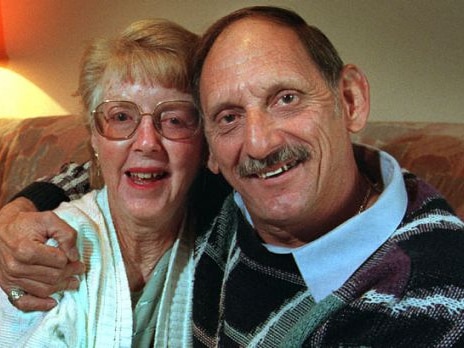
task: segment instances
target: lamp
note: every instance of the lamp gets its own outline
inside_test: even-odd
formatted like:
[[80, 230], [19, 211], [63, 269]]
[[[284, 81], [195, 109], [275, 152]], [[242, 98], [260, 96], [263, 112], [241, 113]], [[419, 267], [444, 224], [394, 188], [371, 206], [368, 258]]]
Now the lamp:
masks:
[[6, 64], [8, 61], [8, 56], [6, 50], [4, 35], [3, 24], [3, 18], [1, 10], [2, 7], [0, 3], [0, 65], [6, 65]]
[[15, 60], [14, 50], [10, 51], [11, 60], [7, 53], [2, 11], [1, 0], [0, 1], [0, 118], [18, 118], [35, 117], [43, 115], [57, 115], [70, 114], [60, 105], [38, 86], [28, 79], [27, 75], [21, 73], [24, 66], [24, 60], [19, 64]]

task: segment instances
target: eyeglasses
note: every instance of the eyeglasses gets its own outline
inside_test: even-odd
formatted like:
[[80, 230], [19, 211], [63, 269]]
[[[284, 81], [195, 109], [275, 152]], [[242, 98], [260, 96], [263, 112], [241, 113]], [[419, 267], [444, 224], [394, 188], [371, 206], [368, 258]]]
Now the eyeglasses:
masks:
[[201, 122], [199, 114], [192, 102], [179, 100], [159, 102], [152, 113], [142, 113], [137, 104], [129, 101], [117, 101], [107, 100], [98, 105], [95, 110], [91, 112], [96, 130], [102, 136], [110, 140], [125, 140], [131, 138], [135, 133], [141, 121], [143, 116], [151, 116], [155, 127], [159, 134], [165, 138], [172, 140], [180, 140], [190, 138], [197, 134], [201, 126]]

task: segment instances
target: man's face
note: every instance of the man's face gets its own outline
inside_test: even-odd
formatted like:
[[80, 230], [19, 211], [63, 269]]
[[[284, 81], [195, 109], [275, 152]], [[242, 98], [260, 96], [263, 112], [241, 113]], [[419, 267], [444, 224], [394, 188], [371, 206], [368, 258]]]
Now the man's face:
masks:
[[217, 39], [206, 59], [200, 83], [201, 101], [205, 117], [205, 129], [211, 152], [209, 166], [213, 172], [222, 173], [229, 182], [242, 196], [257, 229], [281, 228], [299, 228], [331, 210], [336, 203], [338, 194], [344, 191], [345, 173], [352, 175], [346, 160], [352, 150], [344, 114], [345, 104], [336, 105], [337, 96], [328, 87], [294, 32], [286, 28], [258, 19], [243, 19], [228, 27]]

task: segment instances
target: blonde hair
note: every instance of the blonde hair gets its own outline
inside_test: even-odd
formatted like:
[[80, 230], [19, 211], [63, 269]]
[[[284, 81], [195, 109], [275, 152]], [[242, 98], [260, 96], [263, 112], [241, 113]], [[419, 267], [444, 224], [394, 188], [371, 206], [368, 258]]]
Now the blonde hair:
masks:
[[175, 88], [183, 92], [191, 92], [190, 82], [191, 78], [191, 59], [198, 39], [197, 35], [170, 21], [161, 19], [148, 19], [134, 22], [117, 36], [111, 39], [99, 39], [90, 44], [82, 56], [79, 80], [78, 93], [81, 98], [85, 112], [90, 118], [90, 112], [100, 103], [104, 90], [104, 82], [109, 78], [119, 81], [140, 82], [149, 86], [160, 84], [166, 88]]
[[[88, 127], [92, 129], [92, 117], [91, 112], [102, 101], [105, 85], [108, 79], [133, 83], [141, 83], [148, 86], [161, 85], [166, 88], [174, 88], [186, 93], [191, 93], [191, 70], [193, 53], [198, 40], [198, 36], [173, 22], [161, 19], [147, 19], [134, 22], [117, 36], [111, 39], [97, 39], [88, 46], [84, 52], [81, 61], [78, 89], [77, 93], [81, 98]], [[103, 179], [100, 174], [97, 158], [93, 158], [90, 173], [91, 188], [99, 188], [103, 186]]]

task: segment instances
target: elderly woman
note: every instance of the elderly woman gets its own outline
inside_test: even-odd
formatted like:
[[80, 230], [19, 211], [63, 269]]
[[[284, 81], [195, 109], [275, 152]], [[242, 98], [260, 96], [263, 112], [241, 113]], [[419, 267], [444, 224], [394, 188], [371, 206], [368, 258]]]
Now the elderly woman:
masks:
[[192, 249], [195, 225], [190, 207], [192, 186], [204, 161], [204, 141], [199, 117], [192, 102], [189, 83], [190, 58], [197, 36], [171, 22], [159, 20], [146, 20], [134, 23], [115, 39], [95, 41], [85, 52], [80, 73], [79, 90], [91, 129], [91, 143], [95, 153], [95, 172], [105, 183], [103, 187], [88, 194], [79, 200], [63, 204], [56, 210], [56, 214], [78, 231], [78, 249], [86, 268], [77, 291], [57, 294], [58, 305], [49, 312], [23, 313], [10, 304], [5, 293], [0, 293], [0, 339], [3, 346], [70, 346], [75, 347], [132, 346], [177, 346], [189, 344], [190, 331], [190, 297], [192, 282]]

